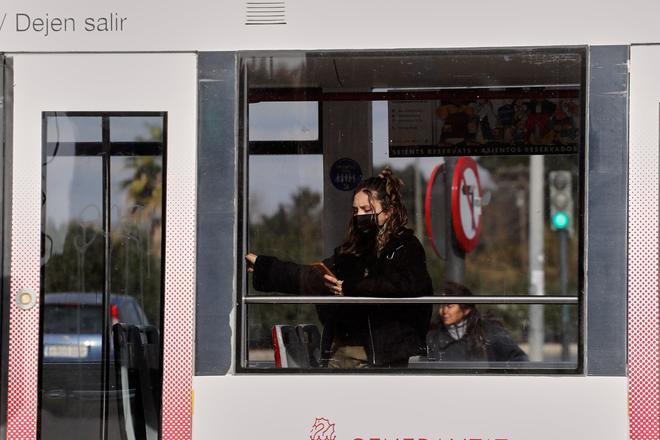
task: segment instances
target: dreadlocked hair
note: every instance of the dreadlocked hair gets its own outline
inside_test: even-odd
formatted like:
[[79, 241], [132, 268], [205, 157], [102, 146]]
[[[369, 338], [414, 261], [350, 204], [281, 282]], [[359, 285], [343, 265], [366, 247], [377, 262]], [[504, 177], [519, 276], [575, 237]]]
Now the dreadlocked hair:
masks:
[[[360, 192], [364, 192], [372, 205], [375, 200], [380, 202], [383, 210], [391, 214], [380, 229], [376, 237], [375, 250], [379, 254], [392, 237], [401, 233], [408, 222], [407, 213], [402, 201], [401, 190], [404, 184], [402, 180], [395, 176], [390, 168], [386, 167], [378, 175], [367, 179], [360, 182], [353, 193], [353, 197]], [[373, 243], [364, 243], [358, 233], [354, 230], [352, 218], [349, 223], [347, 240], [340, 248], [342, 253], [361, 254], [372, 251]]]

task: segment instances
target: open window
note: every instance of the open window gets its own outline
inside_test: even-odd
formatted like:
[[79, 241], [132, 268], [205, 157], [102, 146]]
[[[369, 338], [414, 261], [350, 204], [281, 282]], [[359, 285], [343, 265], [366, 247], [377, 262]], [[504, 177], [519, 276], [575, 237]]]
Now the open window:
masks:
[[[323, 312], [331, 307], [400, 308], [424, 304], [431, 311], [428, 321], [419, 323], [425, 334], [418, 354], [409, 357], [407, 365], [370, 365], [376, 369], [448, 372], [481, 372], [578, 373], [582, 370], [583, 204], [585, 89], [585, 50], [573, 48], [469, 51], [311, 52], [244, 54], [241, 65], [243, 79], [241, 132], [244, 139], [242, 213], [239, 241], [245, 253], [274, 256], [303, 265], [321, 261], [344, 242], [351, 217], [354, 188], [361, 179], [376, 175], [387, 166], [404, 182], [402, 197], [408, 213], [408, 226], [423, 246], [434, 293], [411, 298], [310, 295], [303, 296], [255, 290], [251, 273], [241, 275], [238, 364], [241, 371], [306, 371], [315, 373], [338, 370], [325, 366], [322, 347], [327, 325]], [[466, 315], [479, 316], [479, 330], [466, 336], [453, 334], [441, 312], [456, 303]], [[338, 371], [359, 371], [348, 367]]]

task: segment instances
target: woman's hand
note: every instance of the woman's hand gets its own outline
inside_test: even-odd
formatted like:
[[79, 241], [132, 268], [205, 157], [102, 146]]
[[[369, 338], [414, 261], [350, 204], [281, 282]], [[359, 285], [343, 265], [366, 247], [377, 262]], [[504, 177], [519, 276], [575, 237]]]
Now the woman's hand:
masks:
[[250, 253], [249, 253], [245, 255], [245, 259], [247, 264], [247, 272], [254, 272], [254, 266], [256, 262], [257, 258], [257, 255]]
[[324, 277], [325, 282], [325, 286], [335, 295], [339, 296], [343, 296], [343, 292], [342, 287], [343, 281], [337, 279], [331, 275], [325, 274]]

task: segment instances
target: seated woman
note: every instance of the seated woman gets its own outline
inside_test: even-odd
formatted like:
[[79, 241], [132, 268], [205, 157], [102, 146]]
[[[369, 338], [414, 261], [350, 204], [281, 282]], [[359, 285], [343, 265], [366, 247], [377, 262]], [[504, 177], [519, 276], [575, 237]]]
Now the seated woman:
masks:
[[[475, 304], [441, 304], [436, 317], [432, 320], [431, 329], [426, 336], [427, 346], [427, 355], [429, 360], [446, 361], [484, 361], [495, 362], [528, 361], [527, 355], [521, 350], [501, 323], [494, 319], [481, 316]], [[444, 294], [448, 296], [471, 296], [472, 292], [466, 287], [456, 283], [449, 282], [445, 285]]]
[[[323, 261], [332, 274], [323, 275], [312, 266], [282, 261], [272, 256], [246, 254], [247, 270], [253, 273], [253, 284], [256, 290], [309, 295], [330, 294], [350, 296], [381, 297], [410, 297], [432, 295], [431, 279], [427, 271], [425, 253], [422, 245], [410, 229], [406, 228], [407, 216], [400, 194], [401, 180], [395, 177], [389, 169], [385, 169], [377, 176], [362, 181], [354, 191], [353, 210], [346, 241], [334, 251], [334, 255]], [[410, 357], [424, 352], [424, 340], [431, 314], [431, 306], [424, 304], [331, 304], [318, 307], [319, 317], [324, 326], [321, 345], [322, 356], [331, 368], [394, 367], [406, 367]]]

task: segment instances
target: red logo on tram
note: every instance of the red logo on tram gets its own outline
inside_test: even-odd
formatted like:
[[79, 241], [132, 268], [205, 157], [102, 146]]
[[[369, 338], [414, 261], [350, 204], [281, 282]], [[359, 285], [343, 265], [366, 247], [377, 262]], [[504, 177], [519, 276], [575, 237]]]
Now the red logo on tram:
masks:
[[330, 422], [327, 418], [316, 418], [310, 432], [310, 440], [336, 440], [335, 429], [335, 424]]

